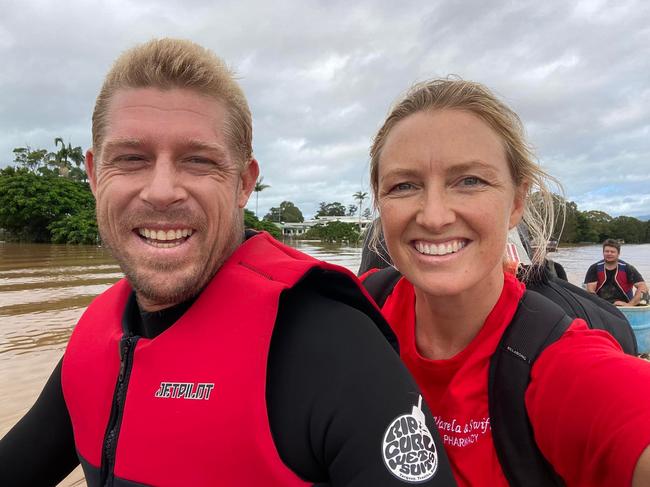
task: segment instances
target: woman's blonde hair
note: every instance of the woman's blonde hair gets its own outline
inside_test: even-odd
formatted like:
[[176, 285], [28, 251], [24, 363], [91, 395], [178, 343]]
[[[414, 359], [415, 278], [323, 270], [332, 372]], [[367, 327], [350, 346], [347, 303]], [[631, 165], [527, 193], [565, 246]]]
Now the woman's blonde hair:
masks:
[[[374, 138], [370, 151], [370, 179], [375, 209], [378, 203], [378, 179], [379, 163], [384, 145], [391, 130], [402, 120], [418, 112], [448, 109], [461, 110], [474, 114], [490, 126], [501, 139], [503, 143], [513, 182], [518, 187], [525, 182], [529, 183], [528, 193], [525, 197], [525, 206], [523, 221], [528, 228], [531, 238], [531, 246], [534, 250], [534, 255], [530, 256], [533, 263], [541, 263], [545, 256], [547, 243], [550, 238], [555, 223], [554, 196], [549, 188], [549, 182], [561, 193], [562, 189], [558, 180], [547, 173], [539, 166], [532, 148], [526, 140], [524, 128], [519, 116], [482, 84], [463, 80], [456, 77], [435, 79], [415, 84], [392, 107], [388, 116]], [[378, 250], [381, 229], [379, 221], [375, 220], [370, 241], [371, 248]]]

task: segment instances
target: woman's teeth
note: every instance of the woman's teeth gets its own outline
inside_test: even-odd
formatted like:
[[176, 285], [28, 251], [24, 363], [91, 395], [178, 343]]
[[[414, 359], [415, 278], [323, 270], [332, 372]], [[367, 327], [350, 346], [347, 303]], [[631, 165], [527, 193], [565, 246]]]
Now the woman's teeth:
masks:
[[456, 240], [438, 244], [430, 243], [419, 241], [416, 242], [415, 245], [416, 250], [421, 253], [427, 255], [444, 255], [457, 252], [465, 246], [466, 242], [462, 240]]

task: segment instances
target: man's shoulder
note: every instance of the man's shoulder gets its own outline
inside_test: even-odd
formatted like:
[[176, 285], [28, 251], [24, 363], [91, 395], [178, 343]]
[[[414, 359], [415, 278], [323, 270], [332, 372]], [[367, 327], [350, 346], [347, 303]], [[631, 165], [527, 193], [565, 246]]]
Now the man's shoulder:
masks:
[[626, 271], [631, 280], [635, 283], [644, 281], [644, 279], [636, 267], [631, 264], [627, 263], [626, 264]]
[[291, 329], [291, 333], [315, 336], [360, 334], [360, 336], [375, 335], [395, 346], [395, 338], [389, 326], [379, 311], [363, 294], [359, 285], [348, 276], [319, 269], [292, 288], [284, 292], [280, 300], [276, 325], [284, 329]]
[[593, 282], [597, 281], [598, 277], [597, 279], [598, 265], [603, 262], [602, 261], [598, 261], [598, 262], [591, 264], [588, 269], [585, 276], [585, 283]]

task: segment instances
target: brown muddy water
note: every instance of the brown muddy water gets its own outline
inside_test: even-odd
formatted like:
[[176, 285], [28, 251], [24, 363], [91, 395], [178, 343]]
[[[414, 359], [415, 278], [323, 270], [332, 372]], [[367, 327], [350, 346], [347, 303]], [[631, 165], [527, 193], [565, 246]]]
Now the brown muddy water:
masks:
[[[92, 246], [77, 246], [0, 243], [0, 392], [0, 438], [27, 411], [36, 398], [47, 378], [61, 357], [72, 328], [90, 301], [122, 276], [120, 269], [105, 249]], [[360, 260], [360, 248], [304, 242], [296, 242], [297, 248], [317, 258], [345, 266], [356, 273]], [[589, 246], [564, 249], [550, 256], [565, 266], [570, 280], [579, 284], [588, 266], [600, 258], [600, 246]], [[650, 279], [650, 245], [624, 245], [622, 258], [635, 265], [646, 279]], [[81, 471], [78, 469], [59, 485], [68, 487], [85, 485]]]

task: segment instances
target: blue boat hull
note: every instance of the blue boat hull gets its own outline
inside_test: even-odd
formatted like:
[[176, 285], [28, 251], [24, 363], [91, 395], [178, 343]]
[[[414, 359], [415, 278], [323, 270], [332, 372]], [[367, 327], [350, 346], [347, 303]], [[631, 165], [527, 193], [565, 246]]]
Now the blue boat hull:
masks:
[[626, 317], [630, 323], [637, 339], [639, 353], [650, 353], [650, 306], [637, 306], [635, 307], [620, 307], [618, 308]]

